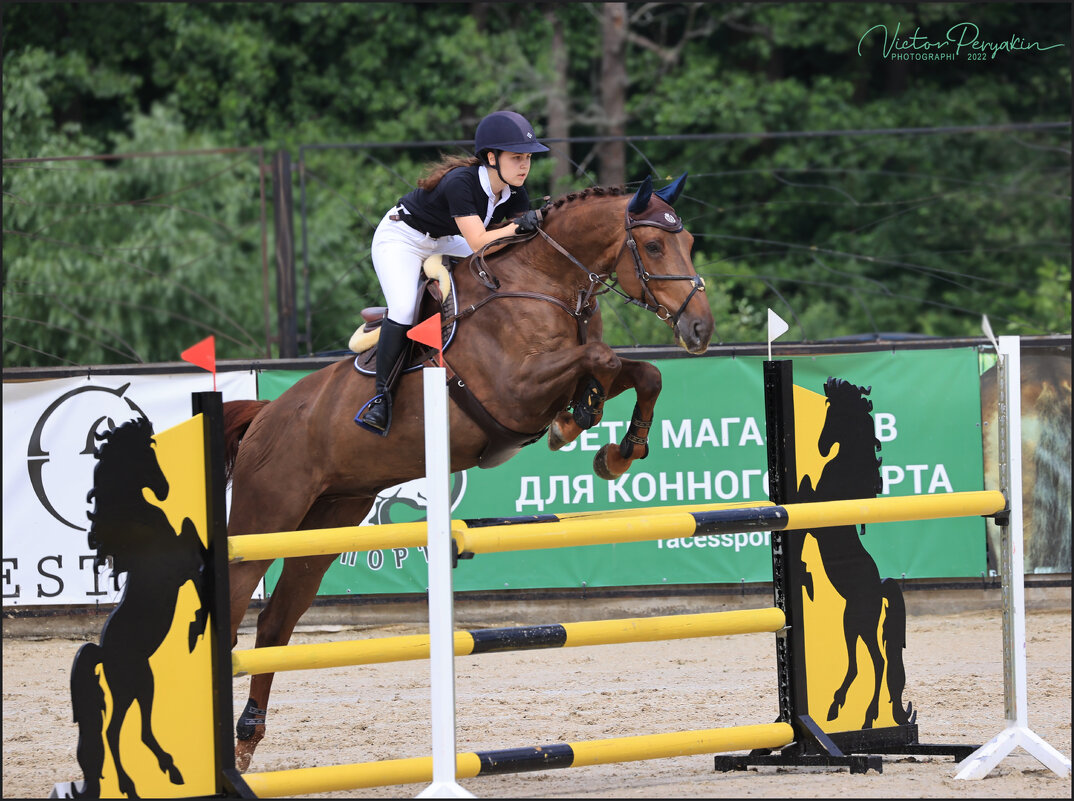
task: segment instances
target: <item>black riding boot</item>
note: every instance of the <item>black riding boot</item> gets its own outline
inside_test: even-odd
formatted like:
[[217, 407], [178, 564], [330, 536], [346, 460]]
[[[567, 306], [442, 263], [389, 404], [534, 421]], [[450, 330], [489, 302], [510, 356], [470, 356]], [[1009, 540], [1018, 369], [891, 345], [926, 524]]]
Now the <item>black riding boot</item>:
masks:
[[376, 360], [376, 395], [356, 414], [355, 421], [358, 425], [385, 438], [388, 434], [391, 423], [392, 395], [396, 380], [404, 365], [398, 364], [409, 351], [409, 341], [406, 334], [411, 326], [397, 323], [385, 317], [381, 327]]

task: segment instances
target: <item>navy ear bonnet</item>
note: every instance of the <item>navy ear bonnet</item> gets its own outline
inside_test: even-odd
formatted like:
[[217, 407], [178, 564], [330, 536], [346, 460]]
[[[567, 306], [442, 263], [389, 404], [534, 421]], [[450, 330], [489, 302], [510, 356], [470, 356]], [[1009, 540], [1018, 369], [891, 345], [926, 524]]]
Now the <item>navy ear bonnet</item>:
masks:
[[[670, 207], [681, 194], [688, 174], [684, 173], [667, 186], [654, 192], [650, 175], [646, 177], [628, 205], [627, 210], [627, 229], [632, 228], [638, 225], [651, 225], [671, 231], [682, 231], [683, 223]], [[650, 204], [654, 195], [663, 202], [650, 209]]]

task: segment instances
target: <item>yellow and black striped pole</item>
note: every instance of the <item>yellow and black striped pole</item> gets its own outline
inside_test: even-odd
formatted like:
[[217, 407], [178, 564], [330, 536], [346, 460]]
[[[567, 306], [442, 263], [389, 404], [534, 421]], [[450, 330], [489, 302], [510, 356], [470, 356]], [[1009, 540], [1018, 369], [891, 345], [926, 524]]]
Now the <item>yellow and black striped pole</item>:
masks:
[[[495, 652], [660, 641], [778, 631], [784, 627], [785, 619], [782, 611], [774, 607], [763, 609], [606, 620], [454, 632], [454, 655], [459, 656]], [[293, 670], [326, 668], [424, 659], [429, 657], [429, 635], [412, 635], [361, 640], [254, 648], [232, 652], [233, 676], [239, 676]]]
[[[610, 516], [606, 514], [554, 515], [451, 522], [452, 535], [460, 554], [476, 554], [656, 540], [714, 534], [756, 531], [808, 530], [815, 531], [832, 526], [973, 516], [992, 516], [1006, 509], [1006, 499], [1000, 491], [979, 491], [777, 505], [728, 505], [705, 507], [659, 507], [651, 509], [623, 510]], [[376, 526], [246, 535], [228, 539], [229, 561], [253, 560], [328, 554], [379, 549], [425, 546], [427, 535], [424, 521]]]
[[[775, 749], [785, 747], [794, 740], [793, 729], [788, 723], [775, 723], [637, 736], [458, 754], [456, 758], [456, 779], [463, 779], [485, 775], [514, 773], [753, 749]], [[385, 761], [245, 774], [243, 778], [250, 789], [259, 797], [285, 797], [401, 784], [429, 782], [432, 776], [432, 757], [418, 757]]]

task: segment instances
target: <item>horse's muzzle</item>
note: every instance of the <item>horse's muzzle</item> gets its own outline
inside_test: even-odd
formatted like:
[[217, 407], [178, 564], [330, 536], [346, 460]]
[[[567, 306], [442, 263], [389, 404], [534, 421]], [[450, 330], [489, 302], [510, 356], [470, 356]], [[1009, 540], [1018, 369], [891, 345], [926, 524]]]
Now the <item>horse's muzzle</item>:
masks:
[[675, 326], [675, 334], [680, 345], [691, 354], [698, 355], [705, 353], [707, 349], [714, 330], [714, 322], [711, 317], [707, 319], [693, 316], [683, 315], [679, 319]]

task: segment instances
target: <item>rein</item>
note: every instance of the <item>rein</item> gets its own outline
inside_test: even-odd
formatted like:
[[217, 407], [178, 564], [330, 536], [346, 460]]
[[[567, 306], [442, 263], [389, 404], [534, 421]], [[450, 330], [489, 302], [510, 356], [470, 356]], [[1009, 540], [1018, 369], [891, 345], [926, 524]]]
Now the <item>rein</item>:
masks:
[[[658, 208], [647, 216], [633, 219], [628, 208], [625, 213], [625, 240], [613, 263], [617, 264], [626, 249], [630, 250], [637, 278], [644, 294], [644, 300], [635, 299], [618, 287], [618, 279], [593, 272], [543, 230], [539, 225], [533, 233], [506, 237], [487, 244], [474, 254], [471, 265], [474, 277], [493, 293], [454, 315], [448, 322], [468, 316], [487, 303], [498, 298], [524, 298], [546, 301], [563, 309], [577, 321], [582, 345], [586, 342], [588, 324], [597, 307], [590, 302], [594, 297], [611, 291], [622, 297], [626, 303], [638, 306], [675, 326], [692, 298], [698, 291], [705, 292], [704, 280], [698, 275], [653, 275], [645, 269], [632, 229], [646, 224], [674, 233], [682, 231], [684, 227], [680, 218], [669, 212], [664, 212], [658, 217]], [[575, 309], [557, 297], [541, 293], [524, 291], [500, 291], [500, 282], [490, 270], [484, 256], [486, 249], [492, 245], [511, 244], [530, 240], [539, 234], [550, 245], [586, 275], [589, 281], [588, 287], [579, 291]], [[693, 288], [674, 314], [656, 299], [649, 287], [649, 280], [690, 280]]]

